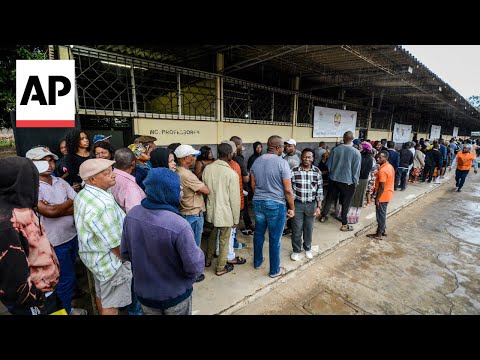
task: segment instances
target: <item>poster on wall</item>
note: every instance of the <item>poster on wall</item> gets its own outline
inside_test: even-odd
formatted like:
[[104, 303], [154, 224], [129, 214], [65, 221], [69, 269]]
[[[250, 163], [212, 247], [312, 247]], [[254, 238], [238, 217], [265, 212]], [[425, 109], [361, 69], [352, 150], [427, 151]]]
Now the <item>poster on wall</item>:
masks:
[[357, 116], [357, 111], [349, 111], [332, 108], [314, 106], [314, 118], [313, 137], [343, 137], [343, 134], [347, 131], [352, 131], [355, 135], [355, 131]]
[[453, 136], [455, 139], [458, 135], [459, 127], [454, 127], [453, 130]]
[[439, 139], [441, 136], [441, 126], [432, 125], [431, 130], [430, 136], [430, 140]]
[[394, 126], [393, 137], [393, 141], [396, 143], [404, 143], [410, 141], [410, 137], [412, 132], [412, 125], [399, 124], [395, 123]]

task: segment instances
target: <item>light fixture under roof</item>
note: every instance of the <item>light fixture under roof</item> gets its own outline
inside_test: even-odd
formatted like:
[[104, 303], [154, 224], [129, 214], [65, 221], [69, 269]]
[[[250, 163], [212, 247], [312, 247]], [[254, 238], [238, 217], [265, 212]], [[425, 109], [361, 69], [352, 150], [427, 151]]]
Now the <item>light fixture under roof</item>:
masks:
[[[117, 66], [120, 67], [131, 68], [131, 65], [127, 64], [118, 63], [114, 62], [104, 61], [102, 59], [101, 63], [109, 65]], [[135, 66], [134, 65], [134, 69], [147, 70], [149, 69], [141, 67]]]

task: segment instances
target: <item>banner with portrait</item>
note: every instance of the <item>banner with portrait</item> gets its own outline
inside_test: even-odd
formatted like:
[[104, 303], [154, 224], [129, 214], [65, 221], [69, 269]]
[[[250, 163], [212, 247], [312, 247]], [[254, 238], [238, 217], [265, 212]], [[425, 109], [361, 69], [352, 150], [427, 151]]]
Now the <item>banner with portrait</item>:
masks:
[[441, 136], [441, 126], [432, 125], [431, 127], [430, 140], [439, 139]]
[[344, 133], [348, 131], [352, 131], [355, 134], [357, 115], [357, 111], [349, 111], [332, 108], [314, 106], [314, 112], [313, 137], [343, 137]]
[[395, 123], [394, 126], [393, 137], [393, 141], [396, 143], [402, 143], [409, 142], [412, 131], [412, 125], [399, 124]]
[[455, 139], [458, 135], [459, 127], [454, 127], [453, 130], [453, 136]]

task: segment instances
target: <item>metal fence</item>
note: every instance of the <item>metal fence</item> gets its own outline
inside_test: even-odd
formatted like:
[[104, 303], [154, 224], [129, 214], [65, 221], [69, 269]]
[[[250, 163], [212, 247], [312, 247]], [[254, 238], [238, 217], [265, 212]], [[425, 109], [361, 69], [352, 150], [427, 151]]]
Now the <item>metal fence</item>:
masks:
[[[219, 75], [155, 62], [84, 47], [75, 46], [72, 50], [75, 60], [78, 102], [77, 107], [80, 114], [107, 116], [157, 118], [217, 121], [218, 117], [216, 109], [217, 104], [223, 104], [223, 120], [227, 122], [239, 122], [284, 125], [291, 125], [294, 115], [295, 91], [272, 87], [230, 77], [223, 77], [223, 97], [218, 99], [216, 84]], [[314, 106], [333, 107], [357, 111], [357, 128], [367, 128], [369, 119], [369, 108], [357, 104], [298, 93], [297, 126], [313, 127]], [[389, 114], [375, 111], [372, 120], [371, 128], [387, 129], [390, 124]]]

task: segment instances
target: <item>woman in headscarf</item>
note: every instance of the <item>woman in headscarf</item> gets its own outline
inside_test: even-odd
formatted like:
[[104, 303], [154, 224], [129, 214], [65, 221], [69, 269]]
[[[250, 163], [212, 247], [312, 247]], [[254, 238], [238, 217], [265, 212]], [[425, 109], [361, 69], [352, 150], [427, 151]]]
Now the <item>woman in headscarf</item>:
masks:
[[143, 181], [147, 176], [150, 169], [148, 163], [150, 159], [150, 155], [147, 153], [147, 149], [141, 144], [140, 143], [136, 144], [132, 144], [127, 147], [135, 154], [136, 160], [136, 167], [134, 172], [135, 174], [135, 179], [138, 185], [145, 191], [145, 184], [144, 186]]
[[374, 194], [375, 187], [375, 183], [377, 176], [378, 171], [378, 167], [379, 167], [375, 159], [378, 153], [378, 151], [374, 148], [372, 148], [371, 154], [373, 161], [373, 165], [371, 170], [369, 176], [366, 195], [367, 199], [367, 203], [366, 206], [369, 206], [374, 204], [372, 198]]
[[247, 169], [250, 170], [251, 167], [256, 160], [256, 159], [262, 155], [263, 147], [261, 143], [262, 142], [256, 141], [253, 145], [253, 147], [254, 153], [249, 157], [247, 165]]
[[421, 151], [422, 146], [423, 145], [419, 144], [415, 146], [415, 153], [413, 163], [412, 175], [413, 177], [413, 183], [418, 183], [418, 178], [423, 172], [423, 171], [425, 164], [424, 155]]
[[177, 170], [176, 169], [176, 165], [173, 150], [166, 148], [157, 148], [151, 152], [150, 157], [150, 161], [152, 165], [152, 168], [168, 168], [173, 171]]

